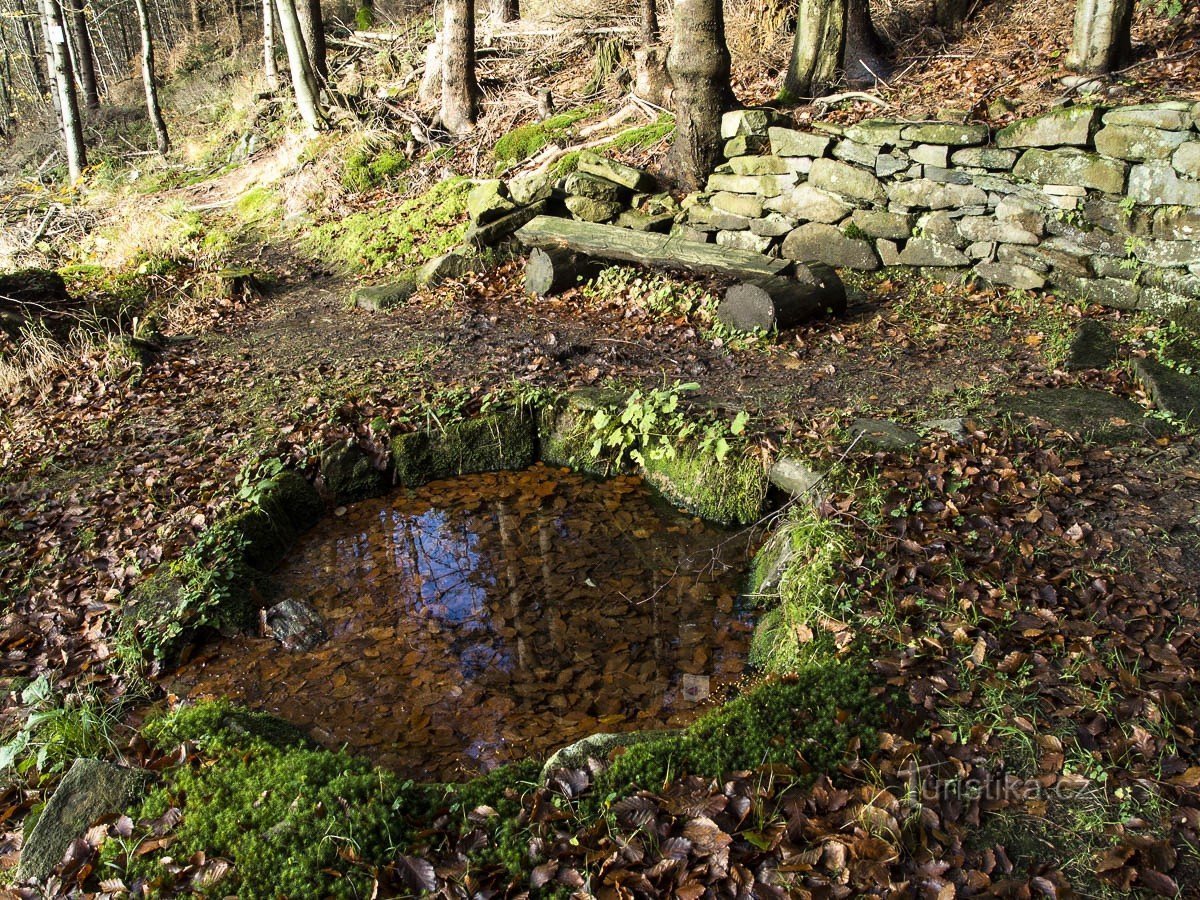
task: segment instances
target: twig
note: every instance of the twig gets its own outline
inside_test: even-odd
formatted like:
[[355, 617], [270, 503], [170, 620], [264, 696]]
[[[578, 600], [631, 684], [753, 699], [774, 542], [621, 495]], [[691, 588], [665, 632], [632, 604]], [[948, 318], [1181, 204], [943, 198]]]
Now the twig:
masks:
[[45, 234], [52, 220], [62, 209], [61, 203], [52, 203], [48, 209], [39, 227], [29, 241], [28, 246], [30, 248], [34, 247], [37, 243]]
[[845, 100], [855, 100], [871, 103], [884, 109], [890, 108], [890, 103], [877, 96], [866, 92], [850, 91], [814, 99], [813, 105], [827, 107]]

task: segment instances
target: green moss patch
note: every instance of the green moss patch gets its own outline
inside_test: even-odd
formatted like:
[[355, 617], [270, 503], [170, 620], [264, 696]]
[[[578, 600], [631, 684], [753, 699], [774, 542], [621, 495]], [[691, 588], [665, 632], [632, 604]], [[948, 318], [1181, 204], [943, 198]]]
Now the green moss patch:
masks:
[[673, 455], [656, 458], [650, 455], [645, 457], [642, 468], [645, 480], [676, 505], [682, 507], [707, 520], [724, 524], [748, 524], [759, 520], [767, 492], [767, 477], [760, 458], [732, 451], [720, 460], [714, 451], [692, 444], [677, 448]]
[[551, 143], [558, 142], [569, 136], [574, 125], [592, 115], [600, 109], [600, 105], [591, 105], [560, 113], [540, 122], [520, 126], [499, 139], [494, 146], [493, 155], [497, 163], [508, 165], [520, 162], [530, 157]]
[[469, 179], [455, 176], [388, 211], [375, 210], [359, 213], [318, 227], [302, 239], [302, 245], [307, 252], [348, 272], [358, 271], [372, 273], [395, 267], [413, 267], [442, 254], [461, 243], [468, 225], [466, 218], [466, 199], [470, 189]]
[[619, 469], [618, 450], [604, 447], [600, 455], [594, 455], [592, 451], [596, 436], [591, 424], [597, 411], [618, 407], [624, 399], [618, 392], [597, 388], [588, 388], [569, 393], [541, 409], [538, 418], [538, 433], [541, 460], [550, 465], [563, 466], [597, 476], [607, 475]]
[[404, 434], [394, 439], [391, 446], [392, 461], [396, 483], [406, 487], [417, 487], [434, 480], [466, 474], [526, 468], [537, 459], [534, 421], [524, 410], [500, 410], [449, 424], [442, 429]]
[[402, 151], [393, 147], [380, 147], [369, 141], [363, 141], [353, 148], [344, 161], [340, 177], [341, 184], [348, 190], [356, 192], [364, 192], [401, 174], [410, 166], [409, 161]]

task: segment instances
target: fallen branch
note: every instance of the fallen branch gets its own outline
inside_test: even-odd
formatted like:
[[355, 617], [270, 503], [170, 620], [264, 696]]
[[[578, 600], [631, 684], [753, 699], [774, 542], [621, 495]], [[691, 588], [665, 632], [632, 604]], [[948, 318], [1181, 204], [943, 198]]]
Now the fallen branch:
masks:
[[846, 100], [853, 100], [871, 103], [881, 108], [886, 109], [890, 108], [890, 104], [876, 95], [864, 92], [850, 91], [813, 99], [813, 105], [825, 107], [831, 106]]

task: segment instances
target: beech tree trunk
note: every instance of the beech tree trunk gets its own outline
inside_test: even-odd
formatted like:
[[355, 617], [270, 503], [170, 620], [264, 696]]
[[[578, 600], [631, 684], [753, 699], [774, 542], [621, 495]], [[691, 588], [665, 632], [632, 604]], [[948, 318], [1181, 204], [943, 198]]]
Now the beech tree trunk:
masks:
[[304, 46], [308, 55], [310, 68], [317, 80], [318, 88], [327, 82], [328, 74], [326, 55], [326, 45], [320, 0], [293, 0], [299, 22]]
[[304, 4], [305, 0], [276, 0], [282, 35], [287, 52], [290, 73], [298, 109], [302, 118], [312, 131], [320, 131], [324, 124], [319, 105], [319, 88], [305, 44], [297, 11], [297, 1]]
[[262, 0], [263, 40], [263, 52], [264, 72], [267, 85], [270, 90], [276, 90], [279, 84], [277, 67], [275, 55], [275, 32], [274, 28], [275, 16], [272, 0]]
[[83, 0], [70, 0], [72, 31], [76, 53], [75, 58], [78, 65], [76, 70], [83, 93], [86, 108], [94, 110], [98, 109], [100, 104], [96, 70], [94, 49], [89, 30]]
[[875, 30], [871, 20], [868, 0], [799, 0], [795, 38], [781, 97], [785, 103], [827, 95], [842, 77], [850, 87], [871, 87], [880, 79], [886, 79], [891, 71], [885, 46]]
[[475, 69], [475, 21], [473, 0], [444, 0], [442, 81], [441, 100], [441, 119], [443, 127], [452, 134], [463, 134], [473, 129], [476, 123], [478, 87]]
[[688, 190], [697, 190], [720, 160], [722, 151], [720, 128], [722, 115], [734, 102], [730, 81], [731, 60], [726, 41], [721, 0], [678, 0], [675, 7], [674, 35], [666, 67], [672, 79], [676, 126], [675, 140], [664, 165], [665, 173]]
[[518, 20], [520, 16], [519, 0], [491, 0], [491, 16], [494, 22], [499, 23], [506, 23]]
[[52, 78], [55, 84], [70, 180], [74, 183], [80, 179], [87, 163], [79, 106], [67, 51], [62, 11], [57, 0], [40, 0], [44, 30], [50, 57]]
[[1134, 5], [1133, 0], [1078, 0], [1075, 13], [1072, 48], [1067, 61], [1069, 67], [1083, 74], [1094, 75], [1110, 73], [1127, 66], [1133, 57], [1130, 32]]
[[148, 113], [156, 135], [157, 150], [164, 156], [170, 151], [170, 139], [159, 103], [154, 71], [154, 53], [149, 15], [145, 0], [134, 0], [139, 22], [141, 41], [142, 76]]
[[644, 49], [659, 43], [660, 33], [657, 11], [657, 0], [640, 0], [640, 44]]
[[50, 91], [46, 74], [43, 70], [36, 47], [36, 43], [32, 21], [26, 9], [24, 0], [16, 0], [16, 9], [20, 18], [21, 30], [31, 75], [39, 97], [45, 97]]

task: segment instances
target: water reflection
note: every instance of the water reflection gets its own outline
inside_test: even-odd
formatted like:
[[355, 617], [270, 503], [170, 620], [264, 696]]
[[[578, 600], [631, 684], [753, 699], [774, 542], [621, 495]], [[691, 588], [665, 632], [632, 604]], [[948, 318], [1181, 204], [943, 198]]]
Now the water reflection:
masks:
[[191, 695], [225, 695], [287, 717], [330, 745], [349, 744], [386, 764], [420, 777], [448, 777], [530, 753], [542, 753], [590, 733], [678, 724], [692, 717], [704, 694], [695, 685], [728, 682], [740, 673], [749, 625], [732, 611], [745, 549], [708, 526], [658, 506], [639, 480], [625, 477], [598, 483], [568, 472], [538, 466], [524, 472], [468, 476], [352, 506], [344, 517], [328, 519], [307, 535], [276, 577], [281, 596], [310, 601], [325, 619], [330, 641], [309, 653], [289, 653], [269, 639], [240, 638], [209, 647], [180, 674]]

